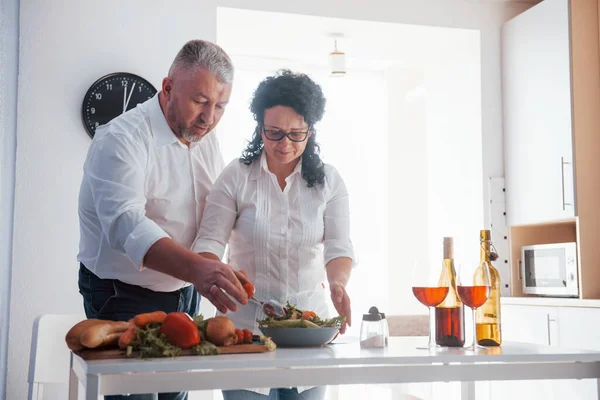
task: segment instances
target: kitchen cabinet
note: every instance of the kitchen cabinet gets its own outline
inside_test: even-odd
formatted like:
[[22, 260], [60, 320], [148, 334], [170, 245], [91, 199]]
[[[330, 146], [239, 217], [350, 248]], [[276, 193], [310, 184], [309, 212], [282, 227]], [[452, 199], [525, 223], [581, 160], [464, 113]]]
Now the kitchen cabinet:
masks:
[[511, 284], [511, 295], [523, 296], [518, 280], [520, 247], [524, 245], [571, 242], [577, 242], [580, 299], [600, 299], [600, 270], [597, 266], [600, 250], [597, 241], [600, 223], [600, 184], [600, 158], [598, 154], [600, 147], [600, 55], [599, 0], [544, 0], [504, 24], [502, 30], [502, 78], [506, 221], [509, 228]]
[[[594, 308], [579, 308], [559, 307], [558, 311], [560, 346], [566, 348], [594, 350], [600, 351], [600, 337], [599, 333], [600, 327], [600, 309]], [[596, 399], [598, 394], [598, 382], [594, 380], [583, 380], [576, 382], [576, 388], [572, 386], [561, 385], [557, 388], [558, 394], [564, 396], [561, 398], [592, 399]], [[575, 392], [575, 396], [571, 395]]]
[[556, 308], [552, 307], [524, 306], [516, 305], [506, 306], [502, 306], [502, 333], [504, 341], [520, 342], [544, 345], [557, 346], [559, 342], [559, 329], [557, 323], [557, 319], [558, 312]]
[[[524, 306], [509, 306], [503, 305], [501, 310], [502, 316], [502, 331], [503, 341], [518, 342], [556, 346], [558, 342], [557, 312], [556, 308], [550, 307]], [[557, 384], [552, 381], [540, 381], [544, 384], [534, 384], [530, 381], [499, 381], [490, 383], [489, 400], [500, 400], [513, 398], [542, 399], [560, 399], [554, 396]]]
[[600, 351], [600, 308], [584, 308], [562, 307], [558, 309], [560, 347], [593, 350]]
[[[502, 328], [503, 340], [507, 341], [540, 344], [566, 348], [595, 350], [600, 351], [600, 343], [597, 332], [600, 327], [600, 308], [566, 307], [515, 305], [502, 305]], [[528, 381], [511, 382], [506, 381], [490, 382], [489, 387], [489, 400], [497, 400], [510, 398], [547, 399], [561, 400], [569, 398], [581, 400], [598, 399], [598, 385], [597, 380], [546, 380], [534, 382]]]
[[576, 215], [573, 173], [572, 105], [569, 0], [546, 0], [509, 21], [503, 26], [502, 35], [503, 123], [504, 127], [506, 203], [508, 225], [520, 225], [566, 219]]

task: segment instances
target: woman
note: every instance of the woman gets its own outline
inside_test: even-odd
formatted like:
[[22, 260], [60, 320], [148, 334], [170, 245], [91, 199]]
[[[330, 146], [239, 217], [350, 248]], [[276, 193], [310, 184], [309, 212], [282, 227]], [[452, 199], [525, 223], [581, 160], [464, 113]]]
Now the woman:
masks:
[[[327, 279], [331, 298], [339, 315], [346, 317], [347, 324], [351, 323], [350, 299], [345, 289], [353, 266], [354, 252], [349, 236], [349, 213], [348, 194], [343, 181], [337, 170], [321, 161], [316, 136], [315, 124], [323, 117], [325, 101], [321, 88], [306, 75], [284, 70], [260, 83], [254, 94], [250, 109], [257, 123], [252, 139], [239, 160], [234, 160], [222, 173], [215, 183], [207, 199], [199, 234], [193, 246], [194, 251], [213, 258], [222, 258], [227, 242], [229, 246], [228, 261], [235, 269], [244, 269], [250, 281], [255, 283], [255, 298], [262, 300], [274, 299], [284, 304], [289, 300], [300, 309], [312, 310], [322, 317], [328, 317], [327, 296], [325, 285]], [[271, 389], [270, 397], [247, 391], [224, 391], [224, 399], [316, 399], [324, 397], [324, 388]], [[257, 319], [264, 318], [261, 307], [253, 302], [228, 315], [239, 329], [247, 328], [258, 334]], [[266, 388], [262, 393], [270, 393]]]

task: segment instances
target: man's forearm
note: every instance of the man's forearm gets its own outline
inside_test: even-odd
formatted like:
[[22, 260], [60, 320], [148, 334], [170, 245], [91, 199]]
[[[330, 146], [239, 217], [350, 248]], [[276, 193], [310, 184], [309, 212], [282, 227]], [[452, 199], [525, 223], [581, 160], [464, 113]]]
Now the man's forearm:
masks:
[[216, 255], [214, 253], [206, 252], [201, 252], [203, 253], [199, 253], [199, 255], [205, 258], [210, 259], [216, 260], [220, 261], [220, 258]]
[[350, 278], [352, 267], [352, 259], [347, 257], [341, 257], [331, 260], [326, 266], [328, 282], [331, 284], [336, 283], [346, 286]]
[[161, 272], [187, 282], [193, 281], [193, 273], [191, 270], [191, 266], [198, 261], [198, 255], [169, 238], [162, 238], [153, 244], [147, 252], [144, 258], [144, 266], [151, 269]]

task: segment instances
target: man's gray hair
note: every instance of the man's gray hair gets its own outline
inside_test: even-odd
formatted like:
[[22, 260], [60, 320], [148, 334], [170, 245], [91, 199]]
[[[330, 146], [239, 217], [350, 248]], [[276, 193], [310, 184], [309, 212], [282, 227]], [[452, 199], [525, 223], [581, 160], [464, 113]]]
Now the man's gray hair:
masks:
[[178, 53], [173, 62], [169, 71], [169, 76], [177, 70], [192, 70], [198, 67], [201, 67], [206, 69], [217, 77], [217, 79], [223, 83], [233, 83], [234, 69], [231, 59], [221, 47], [211, 42], [200, 40], [191, 40], [184, 45]]

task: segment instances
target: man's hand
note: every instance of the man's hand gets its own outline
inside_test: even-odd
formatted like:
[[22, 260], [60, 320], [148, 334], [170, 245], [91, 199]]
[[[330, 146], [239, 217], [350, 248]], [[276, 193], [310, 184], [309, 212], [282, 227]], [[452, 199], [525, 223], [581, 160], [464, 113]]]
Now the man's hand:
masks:
[[229, 310], [237, 312], [237, 306], [227, 295], [231, 296], [241, 304], [247, 304], [248, 298], [242, 284], [230, 266], [221, 262], [216, 255], [209, 255], [205, 253], [200, 255], [193, 252], [169, 238], [162, 238], [153, 244], [147, 252], [144, 258], [144, 266], [193, 284], [198, 292], [212, 303], [220, 312], [225, 313]]
[[336, 310], [340, 316], [346, 317], [346, 320], [339, 331], [344, 334], [346, 330], [346, 325], [351, 326], [351, 304], [350, 299], [342, 283], [330, 282], [330, 286], [331, 298]]
[[194, 270], [196, 272], [191, 282], [195, 285], [197, 291], [211, 302], [221, 313], [225, 313], [229, 310], [233, 311], [237, 311], [237, 306], [227, 295], [229, 295], [242, 304], [247, 304], [248, 298], [240, 280], [232, 268], [218, 260], [204, 258], [204, 262], [200, 263]]

